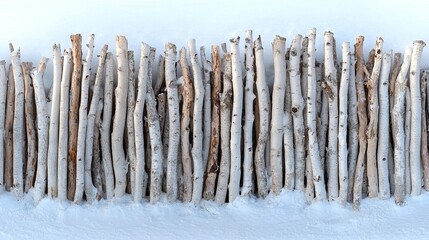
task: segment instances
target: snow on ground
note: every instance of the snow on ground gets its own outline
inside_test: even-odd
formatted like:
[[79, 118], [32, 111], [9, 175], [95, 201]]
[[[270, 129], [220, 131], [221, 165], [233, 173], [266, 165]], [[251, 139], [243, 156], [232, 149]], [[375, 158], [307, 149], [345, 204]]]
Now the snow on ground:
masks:
[[[173, 42], [180, 48], [190, 38], [196, 38], [198, 45], [220, 44], [237, 35], [243, 36], [246, 29], [253, 29], [255, 35], [262, 35], [268, 68], [272, 67], [270, 43], [276, 34], [287, 37], [289, 41], [297, 33], [305, 35], [310, 27], [318, 28], [318, 57], [322, 54], [322, 37], [324, 31], [329, 30], [334, 32], [340, 47], [342, 41], [354, 42], [356, 35], [363, 34], [366, 38], [365, 51], [373, 47], [376, 36], [383, 36], [385, 49], [401, 51], [415, 39], [422, 39], [429, 42], [427, 4], [425, 0], [405, 1], [398, 0], [386, 1], [362, 0], [358, 1], [312, 0], [306, 1], [292, 0], [239, 1], [223, 0], [209, 1], [187, 0], [176, 1], [160, 0], [93, 0], [53, 1], [43, 0], [35, 1], [16, 0], [2, 2], [0, 9], [0, 59], [8, 59], [9, 54], [8, 43], [12, 41], [16, 48], [21, 47], [22, 60], [37, 62], [43, 56], [50, 57], [53, 43], [61, 43], [63, 48], [70, 46], [69, 35], [81, 32], [84, 38], [95, 32], [96, 54], [100, 51], [102, 44], [108, 43], [113, 53], [115, 34], [125, 35], [129, 41], [129, 48], [135, 50], [138, 55], [140, 41], [144, 41], [157, 48], [157, 54], [162, 54], [165, 42]], [[295, 192], [263, 200], [239, 199], [232, 204], [219, 206], [211, 202], [205, 202], [199, 207], [178, 203], [170, 204], [163, 202], [155, 205], [131, 203], [129, 197], [110, 202], [102, 201], [93, 205], [84, 204], [80, 206], [69, 203], [62, 204], [54, 200], [45, 199], [36, 206], [29, 195], [17, 202], [9, 193], [0, 193], [0, 239], [201, 239], [406, 239], [429, 239], [429, 193], [407, 199], [407, 205], [399, 208], [391, 200], [364, 199], [360, 211], [353, 211], [350, 206], [342, 207], [334, 203], [323, 202], [306, 205], [303, 194]], [[424, 67], [429, 67], [429, 56], [426, 50], [423, 54]], [[48, 71], [45, 78], [52, 76]]]
[[308, 205], [303, 194], [298, 192], [288, 192], [276, 197], [270, 196], [264, 200], [240, 198], [232, 204], [222, 205], [204, 201], [200, 207], [181, 203], [167, 204], [165, 200], [160, 203], [153, 205], [146, 202], [139, 204], [131, 203], [128, 197], [110, 202], [102, 201], [93, 205], [85, 204], [81, 206], [69, 203], [62, 204], [55, 200], [44, 199], [37, 206], [29, 196], [19, 202], [9, 193], [0, 195], [0, 240], [13, 239], [78, 239], [82, 240], [127, 239], [429, 239], [429, 216], [428, 218], [429, 193], [407, 199], [407, 205], [402, 207], [395, 205], [393, 199], [388, 200], [364, 199], [360, 211], [352, 210], [350, 205], [343, 207], [335, 203], [319, 202]]

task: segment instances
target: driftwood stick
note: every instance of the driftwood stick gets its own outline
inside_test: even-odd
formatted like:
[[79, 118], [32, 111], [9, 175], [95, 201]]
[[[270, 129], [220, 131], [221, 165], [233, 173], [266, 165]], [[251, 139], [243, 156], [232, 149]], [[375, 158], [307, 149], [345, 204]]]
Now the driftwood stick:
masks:
[[37, 202], [41, 200], [45, 194], [47, 177], [46, 175], [47, 171], [48, 140], [49, 122], [49, 117], [47, 109], [47, 103], [44, 85], [43, 80], [43, 76], [46, 69], [47, 60], [46, 58], [42, 58], [39, 63], [38, 68], [33, 70], [31, 74], [33, 81], [34, 86], [35, 100], [37, 111], [38, 154], [37, 167], [36, 178], [34, 186], [34, 200]]
[[291, 114], [293, 118], [294, 133], [295, 147], [295, 189], [297, 190], [304, 191], [305, 189], [304, 183], [305, 171], [305, 137], [304, 118], [303, 114], [304, 106], [304, 100], [302, 95], [300, 65], [300, 59], [302, 36], [297, 34], [292, 41], [291, 47], [289, 53], [289, 67], [288, 71], [290, 79], [291, 103]]
[[[76, 186], [74, 200], [75, 203], [81, 203], [85, 187], [85, 151], [88, 116], [89, 89], [89, 85], [91, 73], [91, 67], [93, 54], [94, 42], [94, 33], [88, 37], [88, 41], [86, 45], [88, 49], [86, 59], [83, 60], [83, 70], [81, 82], [81, 87], [79, 113], [79, 120], [77, 148], [76, 175]], [[92, 193], [88, 192], [87, 201], [92, 202], [93, 198]], [[92, 145], [90, 143], [90, 148]], [[91, 181], [92, 186], [92, 178]]]
[[58, 160], [58, 198], [62, 201], [67, 200], [67, 177], [68, 168], [67, 170], [68, 154], [68, 142], [69, 110], [69, 98], [70, 80], [71, 80], [73, 64], [72, 59], [72, 49], [67, 49], [64, 51], [63, 68], [61, 84], [59, 122]]
[[229, 53], [224, 53], [223, 58], [223, 67], [224, 71], [223, 80], [223, 91], [220, 95], [220, 142], [222, 151], [221, 152], [221, 159], [219, 169], [219, 173], [215, 197], [215, 201], [220, 204], [225, 203], [226, 199], [228, 184], [229, 175], [230, 169], [230, 158], [231, 154], [230, 149], [230, 133], [231, 119], [232, 97], [232, 86], [231, 57]]
[[210, 81], [211, 65], [210, 61], [207, 60], [204, 46], [200, 47], [201, 65], [203, 76], [204, 89], [203, 118], [203, 148], [202, 152], [203, 158], [203, 173], [207, 167], [209, 151], [210, 146], [211, 126], [211, 83]]
[[0, 62], [0, 193], [3, 192], [4, 188], [4, 170], [5, 150], [4, 152], [5, 140], [4, 136], [5, 132], [6, 108], [6, 103], [7, 89], [8, 81], [6, 69], [5, 64], [6, 64], [4, 60], [3, 60], [1, 61]]
[[125, 127], [128, 84], [128, 55], [127, 57], [128, 49], [128, 40], [123, 36], [116, 36], [116, 52], [118, 68], [117, 70], [118, 82], [115, 91], [115, 111], [112, 128], [112, 156], [115, 179], [115, 197], [120, 197], [125, 194], [126, 184], [126, 174], [128, 170], [128, 164], [125, 158], [125, 153], [123, 144], [124, 140], [124, 131]]
[[221, 66], [219, 54], [219, 47], [214, 45], [212, 48], [212, 66], [213, 74], [212, 72], [213, 85], [211, 95], [212, 102], [211, 104], [212, 108], [211, 125], [211, 137], [208, 162], [206, 172], [206, 176], [203, 197], [208, 200], [214, 200], [215, 196], [215, 190], [216, 180], [217, 174], [219, 170], [218, 157], [219, 153], [220, 131], [220, 120], [219, 116], [220, 106], [220, 94], [222, 86], [221, 79]]
[[379, 109], [379, 98], [378, 87], [381, 68], [382, 62], [382, 53], [383, 39], [377, 37], [376, 44], [373, 68], [367, 84], [368, 94], [368, 114], [369, 120], [367, 132], [368, 145], [367, 148], [367, 163], [368, 185], [368, 189], [369, 197], [373, 198], [378, 196], [378, 183], [377, 160], [377, 153], [378, 131]]
[[254, 102], [255, 98], [254, 89], [255, 69], [254, 62], [253, 41], [252, 30], [246, 30], [245, 49], [245, 66], [246, 72], [245, 81], [244, 104], [244, 115], [243, 138], [244, 142], [243, 159], [243, 185], [241, 191], [241, 195], [245, 196], [250, 194], [254, 187], [253, 184], [253, 156], [254, 152], [253, 147], [253, 136], [254, 114]]
[[339, 204], [345, 205], [347, 199], [348, 187], [348, 175], [347, 154], [348, 156], [347, 147], [347, 126], [348, 114], [347, 116], [348, 108], [348, 92], [350, 77], [350, 42], [344, 42], [342, 46], [343, 59], [341, 72], [342, 72], [341, 76], [339, 92], [339, 118], [338, 139], [338, 143], [339, 183]]
[[183, 202], [190, 202], [192, 199], [192, 190], [193, 186], [192, 177], [192, 161], [190, 141], [189, 137], [190, 133], [190, 126], [192, 113], [193, 99], [194, 91], [193, 90], [191, 78], [189, 71], [189, 67], [186, 58], [186, 51], [184, 47], [180, 51], [180, 64], [181, 66], [184, 84], [183, 83], [182, 96], [183, 100], [181, 126], [181, 150], [182, 154], [183, 174], [184, 187], [183, 198]]
[[58, 196], [58, 182], [57, 184], [58, 176], [58, 146], [59, 138], [58, 140], [59, 128], [59, 119], [61, 84], [62, 69], [61, 58], [61, 47], [58, 43], [53, 46], [53, 81], [52, 90], [51, 109], [50, 113], [49, 134], [48, 158], [47, 162], [48, 178], [47, 180], [48, 184], [48, 196], [52, 198]]
[[145, 183], [147, 178], [145, 170], [145, 157], [143, 119], [143, 115], [145, 100], [146, 100], [147, 88], [150, 82], [149, 81], [148, 70], [149, 72], [149, 62], [150, 46], [144, 43], [141, 43], [141, 55], [137, 86], [138, 86], [136, 102], [134, 113], [135, 140], [136, 150], [135, 180], [135, 189], [131, 192], [133, 192], [135, 202], [140, 202], [146, 193], [146, 187]]
[[422, 180], [421, 151], [421, 115], [422, 108], [421, 103], [420, 80], [420, 68], [421, 60], [423, 49], [426, 44], [422, 40], [418, 40], [413, 42], [413, 51], [411, 60], [410, 71], [410, 82], [409, 86], [410, 90], [411, 105], [410, 148], [410, 160], [411, 182], [411, 195], [415, 196], [421, 193]]
[[421, 154], [423, 173], [423, 185], [425, 190], [428, 191], [429, 189], [429, 159], [427, 143], [428, 143], [427, 133], [426, 116], [427, 118], [426, 111], [426, 98], [427, 100], [426, 91], [427, 86], [428, 71], [426, 70], [422, 71], [420, 83], [421, 97], [422, 113], [421, 120], [422, 118], [421, 140]]
[[[255, 154], [254, 158], [257, 187], [258, 196], [264, 198], [268, 195], [267, 176], [266, 172], [265, 155], [265, 150], [269, 135], [269, 115], [268, 111], [269, 105], [268, 106], [269, 92], [265, 72], [265, 66], [263, 60], [264, 59], [261, 39], [260, 35], [254, 42], [255, 61], [256, 83], [256, 87], [257, 95], [256, 95], [258, 119], [259, 124], [256, 125], [257, 135], [257, 140], [255, 150]], [[221, 126], [223, 126], [223, 122]], [[223, 147], [222, 150], [223, 153]]]
[[25, 182], [24, 191], [27, 192], [33, 185], [35, 179], [35, 175], [37, 162], [37, 144], [36, 121], [36, 107], [35, 103], [34, 94], [33, 81], [30, 75], [32, 68], [32, 62], [22, 62], [21, 65], [23, 70], [25, 83], [25, 116], [27, 140], [27, 164], [25, 176]]
[[231, 166], [229, 186], [229, 200], [230, 202], [234, 201], [237, 196], [239, 196], [240, 185], [241, 171], [241, 143], [242, 127], [243, 97], [243, 87], [241, 66], [240, 61], [240, 56], [239, 47], [240, 37], [236, 37], [230, 40], [231, 46], [231, 56], [232, 76], [233, 98], [232, 107], [231, 130], [231, 144], [230, 142], [231, 150]]
[[[94, 138], [94, 134], [99, 134], [94, 130], [96, 123], [96, 118], [100, 103], [102, 104], [103, 94], [102, 96], [103, 78], [103, 73], [105, 70], [105, 64], [108, 46], [105, 44], [100, 53], [93, 93], [92, 99], [89, 106], [89, 110], [87, 122], [86, 134], [86, 138], [84, 168], [84, 186], [85, 194], [87, 201], [92, 202], [96, 198], [94, 183], [93, 185], [92, 171], [92, 167], [94, 155], [94, 149], [95, 143]], [[97, 176], [99, 176], [100, 167], [100, 163], [98, 158], [97, 165]], [[98, 183], [98, 180], [93, 182]]]
[[316, 29], [312, 29], [309, 31], [308, 42], [308, 70], [307, 89], [308, 87], [307, 96], [307, 111], [306, 118], [307, 116], [308, 140], [309, 156], [311, 163], [312, 178], [307, 178], [307, 181], [314, 181], [315, 195], [317, 200], [322, 200], [326, 199], [326, 193], [324, 179], [324, 171], [322, 167], [320, 154], [319, 151], [319, 146], [316, 125], [317, 114], [316, 105], [316, 91], [317, 83], [316, 72], [315, 49]]
[[192, 114], [192, 126], [193, 128], [192, 133], [193, 137], [192, 144], [192, 151], [191, 149], [193, 168], [193, 181], [192, 202], [197, 205], [200, 201], [202, 196], [203, 184], [203, 172], [204, 174], [203, 166], [204, 162], [203, 155], [203, 143], [204, 139], [203, 130], [203, 117], [201, 113], [203, 113], [204, 97], [204, 80], [202, 75], [201, 68], [198, 62], [198, 55], [196, 51], [195, 41], [196, 40], [192, 39], [188, 41], [189, 55], [191, 64], [193, 80], [194, 94], [194, 102]]
[[23, 74], [21, 66], [20, 50], [13, 50], [11, 43], [10, 45], [11, 52], [10, 54], [15, 84], [15, 95], [14, 108], [13, 131], [13, 168], [12, 172], [13, 176], [13, 186], [15, 195], [17, 198], [21, 198], [23, 194], [24, 187], [23, 176], [24, 152], [24, 140], [25, 136], [24, 121], [24, 91], [25, 91]]
[[356, 39], [356, 42], [354, 46], [355, 50], [356, 64], [356, 88], [358, 100], [358, 107], [359, 133], [359, 150], [355, 173], [354, 177], [353, 192], [353, 208], [359, 208], [362, 195], [362, 188], [364, 173], [366, 162], [366, 153], [367, 139], [366, 135], [367, 121], [367, 103], [365, 91], [364, 74], [365, 64], [363, 56], [363, 47], [364, 37], [359, 35]]
[[327, 152], [327, 156], [326, 161], [328, 177], [328, 194], [329, 200], [333, 200], [338, 197], [338, 152], [337, 148], [338, 144], [338, 140], [337, 136], [338, 130], [338, 105], [337, 70], [334, 59], [336, 51], [334, 47], [335, 39], [334, 41], [333, 33], [329, 32], [325, 32], [325, 53], [324, 57], [325, 61], [324, 64], [325, 70], [324, 79], [325, 77], [324, 86], [324, 90], [328, 97], [329, 111], [329, 122]]
[[101, 94], [100, 100], [99, 100], [95, 117], [94, 138], [93, 151], [92, 178], [94, 182], [94, 185], [97, 189], [97, 193], [96, 198], [98, 200], [102, 198], [106, 198], [105, 192], [103, 188], [103, 182], [105, 184], [105, 180], [101, 163], [101, 154], [100, 137], [101, 119], [103, 107], [103, 99]]
[[69, 127], [68, 128], [69, 132], [68, 137], [69, 137], [68, 148], [68, 162], [67, 167], [68, 171], [67, 182], [67, 195], [69, 200], [73, 201], [76, 188], [76, 172], [77, 150], [78, 126], [79, 112], [80, 94], [80, 90], [82, 75], [82, 38], [80, 34], [76, 34], [71, 36], [73, 59], [73, 70], [71, 82], [70, 97]]
[[282, 142], [283, 138], [283, 126], [284, 104], [286, 88], [286, 63], [285, 58], [286, 50], [285, 48], [286, 38], [280, 36], [276, 36], [273, 43], [274, 65], [274, 83], [272, 95], [272, 112], [270, 136], [270, 156], [271, 186], [271, 190], [275, 195], [279, 194], [282, 188], [283, 172], [282, 165], [283, 146]]
[[113, 72], [114, 62], [112, 53], [108, 52], [106, 56], [105, 84], [104, 87], [104, 104], [103, 102], [104, 107], [103, 111], [102, 122], [100, 130], [101, 144], [102, 160], [102, 164], [105, 177], [106, 193], [106, 199], [110, 199], [113, 198], [114, 192], [114, 178], [113, 171], [111, 150], [110, 146], [111, 142], [111, 123], [113, 103], [113, 78], [114, 80]]
[[384, 54], [383, 56], [381, 72], [379, 84], [379, 105], [380, 109], [379, 116], [379, 132], [377, 156], [377, 161], [379, 188], [379, 194], [380, 198], [385, 199], [391, 198], [390, 197], [389, 170], [389, 156], [390, 134], [390, 117], [389, 110], [390, 112], [389, 101], [389, 90], [388, 88], [389, 76], [391, 65], [391, 51]]
[[356, 62], [355, 53], [351, 53], [350, 66], [350, 76], [348, 92], [348, 122], [347, 120], [348, 128], [348, 147], [349, 151], [348, 156], [348, 178], [347, 199], [350, 203], [353, 199], [353, 186], [359, 148], [359, 134], [358, 111], [357, 93], [356, 84], [356, 68], [355, 66]]
[[127, 101], [126, 132], [127, 136], [126, 141], [126, 152], [127, 160], [129, 165], [129, 169], [127, 173], [127, 192], [132, 193], [135, 188], [135, 160], [136, 156], [135, 149], [135, 141], [134, 120], [133, 116], [135, 109], [136, 94], [135, 73], [135, 68], [134, 51], [128, 51], [128, 86]]
[[179, 103], [179, 99], [178, 86], [176, 76], [176, 70], [175, 66], [177, 53], [175, 44], [168, 43], [165, 48], [165, 83], [167, 90], [168, 112], [168, 124], [169, 128], [167, 166], [167, 199], [171, 202], [176, 200], [178, 196], [178, 185], [177, 187], [178, 180], [177, 173], [180, 138], [180, 126]]
[[407, 79], [407, 74], [409, 70], [412, 52], [412, 48], [410, 47], [405, 49], [404, 59], [399, 72], [395, 81], [394, 104], [392, 111], [392, 133], [394, 146], [395, 182], [395, 186], [394, 195], [396, 204], [401, 205], [405, 202], [406, 184], [405, 172], [406, 170], [406, 161], [409, 154], [406, 150], [405, 143], [406, 132], [405, 131], [405, 102]]
[[151, 169], [150, 192], [150, 203], [155, 203], [159, 201], [161, 195], [162, 177], [162, 168], [163, 158], [161, 136], [159, 121], [158, 113], [156, 109], [156, 103], [155, 96], [153, 91], [152, 86], [149, 81], [147, 89], [148, 89], [146, 97], [146, 103], [148, 118], [149, 131], [151, 146], [151, 155], [152, 159], [151, 164]]
[[412, 186], [410, 163], [410, 157], [411, 127], [411, 105], [410, 90], [408, 86], [406, 86], [405, 89], [405, 100], [406, 104], [405, 111], [405, 154], [406, 152], [405, 159], [405, 191], [406, 195], [410, 195]]

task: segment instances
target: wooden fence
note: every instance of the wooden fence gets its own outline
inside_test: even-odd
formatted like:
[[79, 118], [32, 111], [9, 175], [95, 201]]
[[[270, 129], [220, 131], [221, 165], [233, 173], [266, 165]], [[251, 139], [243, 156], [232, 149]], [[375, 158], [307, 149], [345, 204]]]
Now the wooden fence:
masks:
[[[261, 198], [284, 191], [304, 191], [309, 202], [326, 199], [344, 204], [348, 201], [357, 209], [363, 197], [388, 199], [393, 195], [397, 204], [403, 205], [406, 194], [419, 195], [422, 189], [429, 191], [428, 124], [428, 73], [419, 69], [425, 42], [416, 40], [403, 54], [383, 50], [383, 39], [377, 37], [374, 48], [365, 58], [363, 51], [364, 36], [357, 36], [354, 48], [346, 41], [338, 54], [333, 32], [324, 32], [323, 59], [315, 59], [316, 29], [311, 29], [306, 37], [297, 34], [286, 49], [286, 38], [276, 36], [272, 44], [274, 76], [267, 76], [261, 37], [253, 40], [252, 31], [246, 31], [243, 54], [240, 50], [240, 37], [232, 38], [229, 45], [211, 46], [211, 57], [206, 56], [206, 49], [202, 47], [197, 51], [195, 39], [177, 53], [175, 44], [167, 43], [163, 54], [155, 61], [156, 50], [145, 43], [141, 43], [140, 60], [136, 61], [125, 37], [116, 36], [116, 58], [106, 44], [98, 54], [98, 64], [94, 63], [94, 35], [90, 35], [83, 50], [81, 34], [71, 35], [71, 47], [62, 51], [60, 45], [53, 45], [52, 61], [42, 57], [38, 66], [21, 60], [20, 52], [10, 44], [10, 65], [7, 72], [5, 60], [0, 62], [0, 136], [0, 171], [0, 183], [6, 191], [13, 191], [19, 199], [31, 189], [35, 202], [46, 196], [80, 203], [84, 200], [89, 202], [131, 194], [137, 203], [147, 198], [150, 203], [158, 202], [164, 192], [169, 202], [180, 201], [198, 204], [202, 198], [220, 203], [232, 202], [239, 196], [256, 196]], [[48, 94], [45, 90], [44, 75], [48, 63], [53, 65], [53, 84]]]

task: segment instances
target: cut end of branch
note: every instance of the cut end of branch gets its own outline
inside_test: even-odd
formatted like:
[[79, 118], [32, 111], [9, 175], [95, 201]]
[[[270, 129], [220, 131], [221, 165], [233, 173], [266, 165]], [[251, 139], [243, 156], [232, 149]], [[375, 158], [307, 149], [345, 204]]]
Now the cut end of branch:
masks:
[[125, 49], [129, 48], [128, 47], [128, 42], [125, 36], [118, 35], [117, 37], [116, 35], [116, 43], [117, 47], [121, 47]]
[[12, 43], [9, 43], [9, 49], [11, 53], [14, 51], [14, 48]]
[[254, 42], [254, 47], [255, 51], [259, 50], [263, 50], [263, 48], [261, 40], [261, 37], [260, 34]]
[[81, 34], [73, 34], [75, 35], [71, 35], [70, 38], [72, 42], [81, 42], [82, 36], [81, 38]]
[[226, 43], [222, 43], [221, 46], [222, 51], [225, 53], [227, 53], [227, 47]]
[[413, 43], [414, 46], [419, 46], [423, 48], [426, 44], [423, 40], [417, 40], [413, 41]]
[[176, 45], [172, 43], [168, 42], [165, 46], [166, 51], [170, 51], [168, 50], [174, 51], [172, 52], [176, 54], [177, 53], [176, 49]]
[[278, 35], [276, 35], [274, 41], [274, 42], [278, 41], [286, 43], [284, 42], [286, 42], [286, 38]]
[[309, 29], [309, 35], [316, 35], [317, 29], [316, 28], [313, 28]]
[[237, 37], [231, 38], [230, 41], [231, 43], [238, 44], [240, 40], [240, 38], [238, 35]]
[[54, 44], [53, 46], [53, 50], [54, 52], [57, 51], [61, 49], [61, 45], [59, 44]]
[[333, 37], [334, 35], [334, 33], [330, 31], [325, 31], [324, 35], [326, 36]]

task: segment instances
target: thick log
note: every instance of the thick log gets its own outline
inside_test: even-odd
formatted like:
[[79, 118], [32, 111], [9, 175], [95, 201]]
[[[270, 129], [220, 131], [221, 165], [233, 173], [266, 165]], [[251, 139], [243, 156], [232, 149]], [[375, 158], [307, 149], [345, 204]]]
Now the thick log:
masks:
[[68, 147], [67, 176], [67, 196], [70, 201], [73, 201], [76, 188], [76, 172], [77, 150], [78, 127], [80, 95], [80, 90], [82, 74], [82, 38], [80, 34], [76, 34], [71, 36], [73, 59], [73, 70], [71, 82], [70, 94], [69, 117], [68, 138], [69, 136]]
[[218, 158], [219, 154], [220, 130], [220, 120], [219, 116], [220, 112], [220, 95], [222, 86], [221, 79], [221, 66], [219, 54], [219, 47], [214, 45], [212, 47], [212, 54], [213, 86], [211, 94], [212, 103], [211, 104], [212, 108], [211, 125], [211, 137], [208, 162], [206, 172], [206, 178], [205, 180], [203, 197], [207, 200], [214, 200], [215, 196], [215, 189], [217, 174], [219, 170]]

